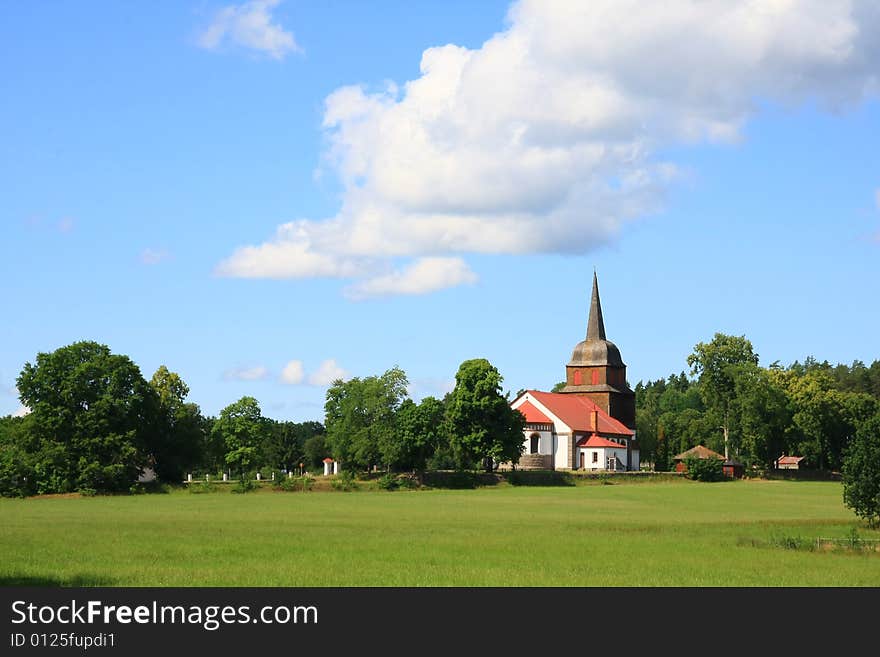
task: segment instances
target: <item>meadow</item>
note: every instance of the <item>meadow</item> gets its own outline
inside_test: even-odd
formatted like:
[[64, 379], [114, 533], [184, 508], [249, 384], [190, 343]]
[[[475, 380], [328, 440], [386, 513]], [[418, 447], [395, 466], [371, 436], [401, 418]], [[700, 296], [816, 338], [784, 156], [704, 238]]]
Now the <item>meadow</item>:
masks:
[[708, 484], [683, 480], [659, 483], [621, 483], [567, 487], [498, 486], [466, 490], [279, 492], [267, 489], [241, 495], [220, 492], [195, 495], [184, 490], [150, 495], [0, 499], [0, 584], [64, 586], [599, 586], [880, 586], [880, 552], [804, 549], [820, 537], [847, 538], [855, 527], [862, 538], [880, 538], [880, 532], [865, 528], [843, 504], [841, 483], [749, 480]]

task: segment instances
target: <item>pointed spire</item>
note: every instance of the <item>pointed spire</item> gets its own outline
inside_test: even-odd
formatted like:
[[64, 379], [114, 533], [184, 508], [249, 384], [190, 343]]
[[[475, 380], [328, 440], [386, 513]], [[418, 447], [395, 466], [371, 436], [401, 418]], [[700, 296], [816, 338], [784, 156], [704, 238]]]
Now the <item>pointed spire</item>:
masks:
[[598, 289], [597, 275], [594, 269], [592, 296], [587, 329], [587, 340], [606, 340], [606, 337]]

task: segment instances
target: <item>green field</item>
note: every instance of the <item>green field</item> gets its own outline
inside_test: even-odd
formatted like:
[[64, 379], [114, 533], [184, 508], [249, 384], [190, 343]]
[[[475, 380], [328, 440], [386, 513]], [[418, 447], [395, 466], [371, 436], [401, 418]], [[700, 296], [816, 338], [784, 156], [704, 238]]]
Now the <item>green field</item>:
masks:
[[145, 586], [837, 586], [880, 586], [880, 553], [862, 551], [785, 549], [783, 539], [845, 538], [857, 524], [860, 537], [877, 539], [880, 533], [864, 528], [843, 504], [839, 482], [745, 481], [705, 484], [685, 481], [664, 483], [624, 483], [553, 488], [500, 486], [473, 490], [445, 490], [282, 493], [266, 490], [243, 495], [174, 493], [131, 496], [0, 500], [0, 580], [1, 584]]

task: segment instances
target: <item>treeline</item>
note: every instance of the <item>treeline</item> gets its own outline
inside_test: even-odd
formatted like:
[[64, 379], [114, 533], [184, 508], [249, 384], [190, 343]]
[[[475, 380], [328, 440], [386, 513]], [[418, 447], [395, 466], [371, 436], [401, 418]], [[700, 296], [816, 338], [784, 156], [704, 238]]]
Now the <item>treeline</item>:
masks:
[[205, 417], [197, 404], [185, 401], [190, 390], [180, 376], [162, 365], [147, 382], [138, 368], [127, 356], [112, 354], [107, 346], [83, 340], [49, 353], [39, 353], [34, 364], [27, 363], [16, 381], [22, 402], [32, 411], [23, 417], [0, 417], [0, 495], [17, 496], [52, 493], [129, 491], [148, 467], [164, 482], [180, 482], [189, 472], [219, 474], [231, 470], [244, 474], [245, 467], [280, 471], [300, 466], [316, 468], [327, 454], [322, 423], [278, 421], [262, 416], [257, 400], [247, 396], [226, 407], [218, 417]]
[[320, 471], [323, 459], [329, 456], [341, 462], [345, 469], [366, 471], [378, 467], [390, 471], [484, 467], [491, 470], [499, 461], [516, 460], [521, 452], [523, 419], [502, 394], [500, 372], [484, 359], [465, 360], [457, 372], [455, 389], [442, 400], [428, 396], [417, 404], [407, 396], [407, 375], [396, 367], [379, 376], [335, 381], [328, 390], [325, 404], [326, 422], [283, 422], [264, 417], [256, 398], [245, 396], [224, 408], [217, 417], [205, 417], [197, 404], [186, 401], [190, 390], [180, 376], [162, 365], [147, 382], [128, 356], [113, 354], [107, 346], [84, 340], [51, 352], [38, 354], [34, 364], [26, 363], [17, 381], [21, 401], [32, 411], [23, 417], [0, 417], [0, 495], [11, 496], [76, 492], [123, 492], [137, 488], [137, 479], [150, 468], [161, 482], [180, 482], [189, 473], [233, 476], [245, 481], [258, 472]]
[[672, 468], [672, 457], [699, 444], [761, 469], [769, 468], [781, 454], [804, 456], [808, 467], [838, 471], [843, 467], [848, 446], [859, 430], [880, 413], [880, 360], [867, 366], [859, 360], [850, 365], [821, 362], [811, 357], [784, 367], [777, 362], [761, 368], [751, 343], [743, 336], [733, 336], [717, 333], [711, 342], [698, 344], [687, 360], [690, 369], [657, 381], [640, 382], [635, 386], [637, 434], [643, 462], [652, 463], [657, 471]]

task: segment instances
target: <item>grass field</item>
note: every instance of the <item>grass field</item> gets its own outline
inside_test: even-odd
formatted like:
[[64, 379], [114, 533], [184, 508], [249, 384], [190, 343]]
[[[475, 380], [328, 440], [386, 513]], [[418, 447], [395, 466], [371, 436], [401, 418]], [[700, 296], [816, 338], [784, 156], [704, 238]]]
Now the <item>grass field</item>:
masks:
[[[683, 481], [567, 487], [498, 487], [469, 490], [280, 493], [267, 490], [241, 495], [218, 493], [196, 495], [185, 492], [133, 496], [0, 500], [0, 582], [4, 585], [223, 586], [880, 586], [880, 553], [784, 549], [779, 539], [847, 538], [858, 520], [843, 504], [839, 482], [743, 481], [708, 484]], [[858, 526], [863, 538], [879, 538], [880, 533]]]

